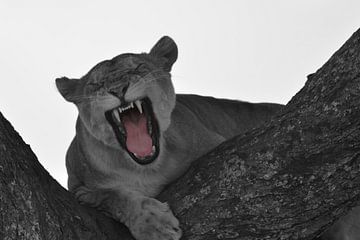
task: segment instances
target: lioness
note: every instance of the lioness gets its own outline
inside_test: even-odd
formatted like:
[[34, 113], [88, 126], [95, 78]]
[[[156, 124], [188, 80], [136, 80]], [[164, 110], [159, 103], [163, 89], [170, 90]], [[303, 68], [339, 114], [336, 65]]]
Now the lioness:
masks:
[[76, 125], [76, 134], [67, 152], [66, 161], [68, 176], [68, 187], [80, 202], [99, 208], [128, 227], [135, 238], [139, 240], [178, 240], [181, 236], [180, 224], [166, 204], [154, 199], [165, 186], [183, 174], [193, 161], [225, 140], [254, 127], [268, 119], [283, 106], [265, 103], [258, 104], [193, 95], [175, 95], [169, 71], [177, 58], [178, 52], [175, 42], [170, 38], [165, 36], [158, 41], [148, 54], [122, 54], [112, 59], [101, 62], [80, 79], [69, 79], [65, 77], [56, 79], [57, 88], [64, 98], [77, 106], [79, 113]]

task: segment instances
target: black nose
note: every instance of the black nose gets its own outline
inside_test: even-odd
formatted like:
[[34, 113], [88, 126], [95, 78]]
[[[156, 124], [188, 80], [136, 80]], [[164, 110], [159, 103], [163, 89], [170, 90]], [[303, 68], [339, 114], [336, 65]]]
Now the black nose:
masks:
[[122, 85], [115, 88], [109, 89], [108, 92], [112, 95], [118, 98], [123, 98], [127, 91], [129, 86], [129, 83], [125, 83], [127, 84], [122, 84]]

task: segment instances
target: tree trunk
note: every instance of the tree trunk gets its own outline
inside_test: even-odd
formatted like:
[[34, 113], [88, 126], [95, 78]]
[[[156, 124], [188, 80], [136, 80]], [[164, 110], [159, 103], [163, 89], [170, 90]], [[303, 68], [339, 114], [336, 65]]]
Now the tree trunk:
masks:
[[[188, 172], [163, 192], [159, 198], [169, 202], [184, 231], [184, 239], [314, 239], [321, 235], [325, 229], [359, 203], [360, 195], [360, 31], [357, 31], [333, 57], [319, 70], [314, 74], [310, 75], [304, 87], [287, 105], [282, 112], [265, 125], [227, 141], [194, 163]], [[132, 239], [124, 226], [104, 216], [95, 210], [78, 205], [72, 196], [51, 178], [39, 163], [29, 147], [22, 140], [0, 113], [0, 239]]]

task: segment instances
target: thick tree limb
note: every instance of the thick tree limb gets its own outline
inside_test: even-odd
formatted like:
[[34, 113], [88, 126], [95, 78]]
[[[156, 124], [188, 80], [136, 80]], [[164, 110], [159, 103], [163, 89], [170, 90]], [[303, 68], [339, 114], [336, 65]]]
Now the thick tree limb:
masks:
[[185, 239], [313, 239], [318, 236], [337, 219], [359, 202], [360, 196], [360, 45], [360, 31], [357, 31], [340, 50], [336, 52], [324, 66], [314, 74], [310, 75], [303, 89], [290, 101], [282, 112], [269, 123], [223, 144], [196, 162], [184, 176], [161, 195], [161, 200], [168, 200], [175, 213], [179, 218], [185, 233]]
[[0, 113], [0, 239], [6, 240], [35, 239], [42, 239], [46, 240], [61, 239], [92, 239], [96, 240], [101, 239], [119, 239], [119, 236], [125, 236], [121, 239], [132, 239], [126, 228], [122, 225], [106, 217], [92, 209], [83, 207], [78, 204], [71, 194], [61, 187], [47, 172], [39, 163], [28, 145], [25, 144], [20, 137]]
[[[317, 72], [309, 76], [306, 85], [289, 103], [283, 111], [269, 123], [223, 144], [196, 162], [186, 174], [162, 193], [159, 199], [168, 201], [182, 224], [186, 239], [313, 239], [318, 236], [337, 219], [360, 201], [360, 32], [358, 30], [333, 57]], [[79, 206], [70, 194], [56, 183], [41, 166], [32, 152], [0, 113], [0, 239], [131, 239], [126, 229], [121, 225], [103, 216], [94, 210]]]

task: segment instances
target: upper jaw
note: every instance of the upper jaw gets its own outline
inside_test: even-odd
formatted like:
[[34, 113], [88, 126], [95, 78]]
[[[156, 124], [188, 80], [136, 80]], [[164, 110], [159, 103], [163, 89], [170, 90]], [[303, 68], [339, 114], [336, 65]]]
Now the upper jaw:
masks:
[[142, 101], [139, 99], [129, 103], [125, 103], [117, 107], [116, 108], [120, 114], [125, 111], [136, 107], [138, 111], [142, 114], [143, 113], [142, 106]]

